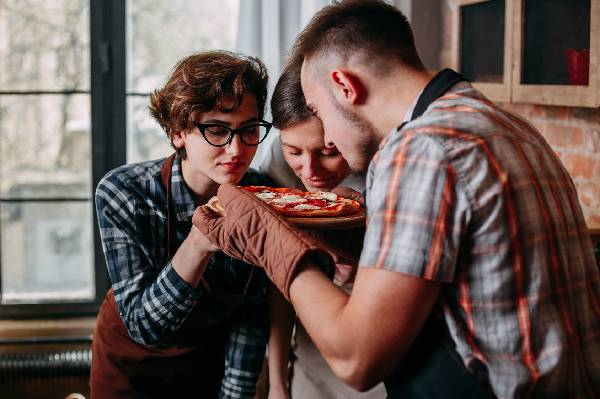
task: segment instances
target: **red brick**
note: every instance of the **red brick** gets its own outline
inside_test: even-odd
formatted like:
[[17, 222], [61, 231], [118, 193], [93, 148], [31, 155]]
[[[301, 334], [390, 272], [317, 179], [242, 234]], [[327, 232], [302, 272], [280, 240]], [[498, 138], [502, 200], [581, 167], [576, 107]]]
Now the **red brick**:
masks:
[[590, 129], [586, 129], [584, 132], [584, 136], [585, 146], [588, 150], [596, 154], [600, 154], [600, 125], [599, 127]]
[[580, 154], [574, 154], [570, 153], [568, 154], [564, 154], [561, 158], [565, 166], [572, 177], [579, 177], [584, 179], [589, 180], [593, 178], [595, 169], [598, 163], [596, 159], [592, 157]]
[[583, 133], [581, 127], [560, 127], [553, 124], [546, 124], [541, 132], [552, 146], [571, 148], [579, 147], [583, 142]]
[[595, 209], [600, 207], [600, 186], [590, 183], [584, 183], [577, 186], [579, 196], [581, 203], [591, 208]]
[[600, 229], [600, 210], [598, 210], [591, 214], [586, 219], [588, 227], [593, 228]]
[[542, 118], [547, 116], [547, 107], [540, 105], [533, 105], [529, 111], [532, 118]]
[[555, 117], [561, 120], [567, 120], [571, 117], [572, 113], [571, 111], [571, 107], [556, 106], [558, 107], [553, 107], [553, 113]]

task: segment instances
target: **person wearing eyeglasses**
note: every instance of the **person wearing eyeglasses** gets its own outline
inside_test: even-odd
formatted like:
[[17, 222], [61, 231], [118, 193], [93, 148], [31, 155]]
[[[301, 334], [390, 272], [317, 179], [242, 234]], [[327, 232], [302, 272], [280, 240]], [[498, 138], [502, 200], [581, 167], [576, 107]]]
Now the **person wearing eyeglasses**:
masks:
[[247, 185], [272, 184], [269, 179], [248, 169], [258, 146], [268, 134], [271, 124], [262, 120], [267, 93], [268, 76], [264, 64], [258, 59], [223, 51], [213, 51], [193, 55], [183, 59], [174, 68], [165, 86], [151, 94], [150, 111], [167, 135], [176, 153], [167, 158], [122, 166], [108, 173], [99, 183], [95, 197], [98, 220], [108, 271], [112, 285], [100, 309], [94, 334], [91, 380], [91, 395], [96, 398], [162, 398], [169, 397], [232, 398], [253, 398], [263, 362], [268, 335], [268, 318], [266, 298], [266, 277], [262, 271], [226, 255], [207, 240], [191, 222], [194, 210], [216, 194], [217, 188], [224, 183]]

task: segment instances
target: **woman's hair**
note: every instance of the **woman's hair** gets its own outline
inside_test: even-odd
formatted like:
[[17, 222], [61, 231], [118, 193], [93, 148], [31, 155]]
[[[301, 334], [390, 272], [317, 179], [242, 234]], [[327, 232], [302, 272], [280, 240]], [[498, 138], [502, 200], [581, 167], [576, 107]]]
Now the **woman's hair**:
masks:
[[151, 96], [149, 109], [152, 116], [160, 125], [167, 134], [172, 142], [172, 131], [180, 131], [193, 128], [199, 114], [211, 111], [215, 108], [222, 112], [233, 112], [238, 109], [245, 94], [252, 94], [256, 99], [258, 115], [262, 120], [267, 94], [268, 75], [265, 65], [258, 58], [245, 56], [226, 51], [208, 51], [188, 56], [177, 63], [164, 87], [154, 92]]
[[284, 129], [290, 127], [314, 117], [313, 113], [307, 108], [305, 98], [301, 87], [300, 72], [302, 64], [302, 59], [297, 59], [288, 63], [285, 67], [275, 87], [271, 100], [271, 109], [273, 126], [279, 129]]

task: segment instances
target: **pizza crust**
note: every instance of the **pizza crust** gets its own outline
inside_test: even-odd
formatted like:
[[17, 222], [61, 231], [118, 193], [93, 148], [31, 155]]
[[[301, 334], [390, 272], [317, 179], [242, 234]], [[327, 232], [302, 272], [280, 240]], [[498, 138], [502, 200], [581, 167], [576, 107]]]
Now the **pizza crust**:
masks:
[[206, 205], [212, 210], [218, 214], [224, 217], [225, 211], [224, 209], [220, 204], [217, 196], [214, 196], [208, 201]]

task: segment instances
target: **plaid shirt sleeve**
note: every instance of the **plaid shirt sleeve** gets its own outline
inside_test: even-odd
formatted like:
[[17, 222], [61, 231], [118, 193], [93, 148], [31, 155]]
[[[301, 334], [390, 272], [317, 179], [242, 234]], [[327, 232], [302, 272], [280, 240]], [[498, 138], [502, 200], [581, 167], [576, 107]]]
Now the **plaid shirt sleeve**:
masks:
[[370, 166], [367, 193], [368, 224], [360, 262], [361, 266], [387, 269], [435, 281], [448, 282], [453, 281], [460, 241], [466, 222], [468, 206], [465, 196], [459, 192], [458, 178], [454, 169], [446, 159], [444, 149], [430, 137], [415, 135], [409, 132], [394, 132], [384, 144]]
[[136, 211], [137, 207], [135, 197], [127, 187], [126, 183], [116, 172], [112, 172], [100, 182], [96, 191], [96, 205], [99, 225], [107, 266], [119, 311], [129, 334], [136, 342], [147, 345], [155, 345], [181, 325], [201, 294], [194, 290], [175, 272], [170, 262], [157, 274], [158, 268], [153, 257], [147, 255], [152, 252], [147, 238], [139, 234], [136, 222]]

